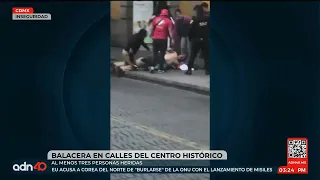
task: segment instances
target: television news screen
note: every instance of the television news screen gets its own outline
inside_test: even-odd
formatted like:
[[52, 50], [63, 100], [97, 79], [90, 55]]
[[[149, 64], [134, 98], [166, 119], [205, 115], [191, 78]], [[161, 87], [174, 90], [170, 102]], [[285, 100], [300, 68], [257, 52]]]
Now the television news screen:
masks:
[[303, 2], [207, 1], [41, 1], [19, 1], [1, 2], [1, 38], [2, 86], [1, 90], [3, 130], [5, 179], [30, 179], [129, 180], [237, 180], [242, 178], [251, 179], [318, 179], [319, 118], [320, 18], [320, 4], [316, 1]]

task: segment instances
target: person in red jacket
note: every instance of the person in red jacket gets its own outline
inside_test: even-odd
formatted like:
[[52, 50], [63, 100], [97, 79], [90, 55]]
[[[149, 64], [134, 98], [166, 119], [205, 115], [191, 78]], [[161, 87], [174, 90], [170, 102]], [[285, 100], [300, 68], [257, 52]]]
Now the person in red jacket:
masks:
[[153, 41], [153, 47], [154, 65], [160, 64], [159, 65], [158, 73], [163, 73], [164, 71], [164, 64], [165, 62], [164, 57], [166, 53], [167, 48], [168, 38], [172, 39], [171, 43], [173, 44], [174, 42], [172, 38], [172, 31], [173, 25], [172, 21], [168, 18], [169, 13], [167, 9], [162, 9], [160, 15], [154, 18], [153, 17], [151, 28], [151, 34]]

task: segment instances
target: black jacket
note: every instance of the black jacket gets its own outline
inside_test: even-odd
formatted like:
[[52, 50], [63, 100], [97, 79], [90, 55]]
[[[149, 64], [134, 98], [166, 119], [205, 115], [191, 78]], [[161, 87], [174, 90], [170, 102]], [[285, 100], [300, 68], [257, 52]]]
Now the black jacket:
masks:
[[210, 34], [210, 17], [206, 16], [205, 16], [201, 18], [193, 18], [191, 26], [189, 33], [189, 40], [195, 39], [208, 40], [209, 40]]
[[180, 37], [188, 37], [188, 35], [191, 25], [190, 26], [190, 21], [185, 19], [186, 17], [183, 16], [183, 17], [176, 19], [175, 23], [176, 31], [177, 35]]
[[131, 55], [135, 55], [140, 48], [141, 44], [146, 50], [149, 50], [149, 47], [148, 46], [144, 41], [145, 36], [139, 32], [142, 32], [140, 31], [137, 33], [132, 35], [129, 39], [125, 48], [123, 49], [125, 50], [131, 54]]

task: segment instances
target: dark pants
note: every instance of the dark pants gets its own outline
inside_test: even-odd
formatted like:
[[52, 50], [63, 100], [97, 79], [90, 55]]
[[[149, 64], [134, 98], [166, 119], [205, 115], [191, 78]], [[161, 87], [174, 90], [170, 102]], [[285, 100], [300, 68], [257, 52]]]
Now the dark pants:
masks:
[[166, 53], [167, 47], [167, 40], [163, 39], [153, 39], [153, 51], [154, 61], [154, 65], [160, 64], [159, 65], [159, 70], [164, 70], [164, 67], [165, 61], [164, 57]]
[[191, 42], [191, 49], [190, 58], [188, 63], [188, 67], [189, 69], [193, 68], [195, 59], [197, 56], [200, 49], [202, 51], [205, 66], [205, 70], [208, 71], [210, 70], [209, 61], [210, 56], [209, 47], [209, 41], [206, 41], [198, 39], [193, 39]]

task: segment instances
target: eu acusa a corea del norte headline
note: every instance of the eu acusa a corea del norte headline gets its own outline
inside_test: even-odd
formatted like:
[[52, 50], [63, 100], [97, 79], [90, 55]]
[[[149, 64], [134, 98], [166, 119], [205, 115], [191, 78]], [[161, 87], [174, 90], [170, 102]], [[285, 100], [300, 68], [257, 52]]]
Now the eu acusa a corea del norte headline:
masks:
[[60, 158], [70, 159], [105, 159], [103, 158], [110, 159], [123, 159], [138, 158], [145, 159], [143, 158], [166, 159], [173, 159], [188, 158], [193, 159], [191, 158], [196, 158], [213, 159], [218, 158], [218, 159], [223, 157], [223, 153], [198, 153], [200, 152], [195, 153], [185, 152], [181, 153], [163, 152], [143, 153], [145, 152], [138, 153], [134, 153], [130, 152], [126, 153], [78, 153], [72, 152], [74, 153], [53, 153], [51, 154], [52, 160]]

